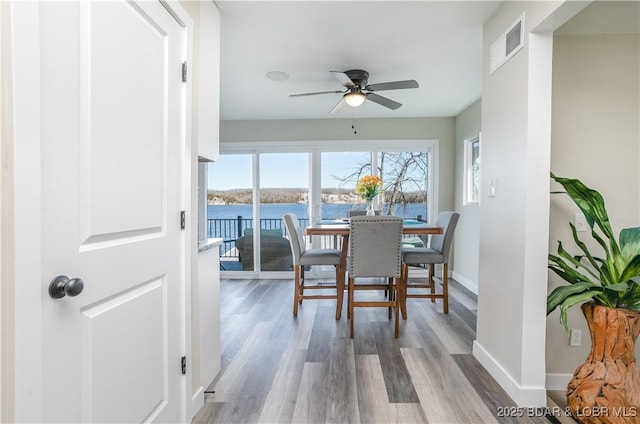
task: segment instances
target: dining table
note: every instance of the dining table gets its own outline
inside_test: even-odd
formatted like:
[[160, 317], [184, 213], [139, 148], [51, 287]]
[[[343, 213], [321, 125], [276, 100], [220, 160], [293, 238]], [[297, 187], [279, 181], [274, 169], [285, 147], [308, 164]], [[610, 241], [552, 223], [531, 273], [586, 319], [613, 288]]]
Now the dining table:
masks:
[[[344, 277], [346, 270], [350, 229], [349, 218], [343, 219], [324, 219], [313, 223], [305, 227], [305, 234], [309, 236], [317, 235], [324, 236], [339, 236], [342, 238], [341, 249], [340, 275]], [[443, 234], [443, 228], [436, 225], [413, 219], [403, 219], [403, 235], [434, 235]]]

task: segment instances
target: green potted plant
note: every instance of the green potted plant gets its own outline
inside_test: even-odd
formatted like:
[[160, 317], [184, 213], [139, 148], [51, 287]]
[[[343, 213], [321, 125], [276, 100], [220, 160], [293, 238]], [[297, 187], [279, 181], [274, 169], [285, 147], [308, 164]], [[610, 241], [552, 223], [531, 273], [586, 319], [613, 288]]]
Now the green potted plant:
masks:
[[562, 178], [551, 174], [552, 179], [562, 185], [566, 193], [584, 214], [592, 237], [598, 245], [599, 253], [595, 253], [579, 238], [575, 226], [570, 222], [573, 240], [581, 254], [572, 255], [558, 242], [557, 254], [549, 254], [549, 268], [569, 284], [557, 287], [547, 296], [547, 315], [560, 307], [560, 321], [568, 332], [567, 310], [574, 305], [580, 305], [587, 321], [591, 337], [591, 351], [585, 362], [577, 368], [567, 388], [567, 400], [574, 416], [581, 422], [611, 422], [612, 414], [624, 419], [619, 422], [640, 422], [640, 378], [635, 360], [635, 342], [640, 332], [640, 227], [622, 229], [616, 239], [610, 224], [602, 195], [576, 179]]

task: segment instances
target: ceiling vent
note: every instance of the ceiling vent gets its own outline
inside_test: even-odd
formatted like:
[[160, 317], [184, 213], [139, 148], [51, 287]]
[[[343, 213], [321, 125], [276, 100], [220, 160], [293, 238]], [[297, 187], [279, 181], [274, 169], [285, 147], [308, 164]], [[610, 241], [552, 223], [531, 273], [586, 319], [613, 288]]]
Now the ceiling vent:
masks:
[[522, 14], [514, 23], [510, 25], [500, 37], [491, 45], [490, 52], [490, 72], [493, 73], [501, 66], [517, 53], [524, 46], [524, 14]]

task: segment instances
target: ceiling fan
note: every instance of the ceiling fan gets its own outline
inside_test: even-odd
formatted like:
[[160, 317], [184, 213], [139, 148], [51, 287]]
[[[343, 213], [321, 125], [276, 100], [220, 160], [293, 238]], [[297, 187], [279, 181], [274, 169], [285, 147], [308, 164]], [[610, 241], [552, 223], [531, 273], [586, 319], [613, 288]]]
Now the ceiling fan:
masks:
[[297, 97], [324, 94], [343, 94], [342, 98], [329, 113], [333, 114], [339, 111], [346, 105], [354, 107], [358, 107], [367, 99], [390, 109], [395, 110], [402, 106], [402, 104], [385, 97], [376, 94], [377, 91], [414, 88], [420, 87], [415, 80], [407, 80], [390, 82], [373, 84], [368, 84], [369, 73], [364, 70], [349, 70], [344, 72], [336, 71], [330, 71], [346, 89], [342, 91], [338, 90], [296, 94], [289, 95], [289, 97]]

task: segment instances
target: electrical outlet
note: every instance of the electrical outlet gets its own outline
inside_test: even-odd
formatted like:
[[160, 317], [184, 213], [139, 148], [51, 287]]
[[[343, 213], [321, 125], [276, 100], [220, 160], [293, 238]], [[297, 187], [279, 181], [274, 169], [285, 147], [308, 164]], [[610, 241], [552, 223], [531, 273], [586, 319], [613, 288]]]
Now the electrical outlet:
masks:
[[570, 346], [580, 346], [581, 344], [582, 330], [578, 329], [571, 329], [570, 332], [570, 338], [569, 342]]
[[574, 225], [576, 229], [577, 232], [584, 232], [588, 231], [588, 225], [586, 219], [586, 217], [580, 212], [576, 212], [574, 216]]

